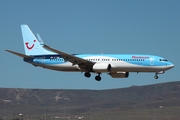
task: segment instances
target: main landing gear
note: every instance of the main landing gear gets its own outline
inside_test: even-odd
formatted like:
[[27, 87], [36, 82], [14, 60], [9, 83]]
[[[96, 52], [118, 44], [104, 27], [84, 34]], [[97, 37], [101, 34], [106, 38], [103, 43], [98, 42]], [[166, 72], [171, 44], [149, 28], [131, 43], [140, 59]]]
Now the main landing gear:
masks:
[[[101, 77], [99, 73], [96, 77], [95, 75], [95, 80], [97, 81], [101, 81]], [[86, 72], [85, 71], [84, 76], [88, 78], [91, 77], [91, 76], [90, 72]]]
[[88, 72], [85, 72], [84, 75], [84, 76], [88, 78], [92, 75]]
[[101, 81], [101, 78], [99, 73], [95, 78], [95, 80], [100, 81]]

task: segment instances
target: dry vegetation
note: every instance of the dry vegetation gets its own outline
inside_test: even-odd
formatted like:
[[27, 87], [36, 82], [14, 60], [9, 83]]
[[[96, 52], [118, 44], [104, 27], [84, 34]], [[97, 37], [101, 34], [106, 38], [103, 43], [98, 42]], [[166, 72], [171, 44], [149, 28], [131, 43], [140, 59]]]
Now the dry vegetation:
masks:
[[180, 82], [173, 82], [169, 83], [159, 84], [153, 85], [132, 87], [120, 89], [106, 90], [58, 90], [22, 89], [8, 89], [0, 88], [0, 119], [6, 120], [19, 119], [43, 120], [44, 119], [69, 119], [73, 120], [77, 119], [90, 120], [136, 120], [176, 120], [180, 118]]

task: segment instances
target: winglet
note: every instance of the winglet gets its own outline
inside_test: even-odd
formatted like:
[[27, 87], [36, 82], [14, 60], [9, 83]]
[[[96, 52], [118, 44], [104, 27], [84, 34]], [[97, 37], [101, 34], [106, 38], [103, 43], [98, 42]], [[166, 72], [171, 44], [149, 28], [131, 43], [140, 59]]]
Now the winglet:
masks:
[[44, 42], [38, 33], [37, 32], [37, 36], [39, 43], [40, 41], [40, 45], [44, 45]]

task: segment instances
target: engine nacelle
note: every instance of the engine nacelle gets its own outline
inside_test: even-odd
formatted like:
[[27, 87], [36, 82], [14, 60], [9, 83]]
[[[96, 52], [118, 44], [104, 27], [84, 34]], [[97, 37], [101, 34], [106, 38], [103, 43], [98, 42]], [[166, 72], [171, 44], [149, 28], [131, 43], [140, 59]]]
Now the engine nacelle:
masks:
[[95, 63], [93, 66], [93, 71], [96, 72], [110, 72], [111, 68], [111, 65], [108, 63]]
[[129, 76], [129, 72], [119, 72], [117, 73], [109, 73], [109, 75], [113, 78], [127, 78]]

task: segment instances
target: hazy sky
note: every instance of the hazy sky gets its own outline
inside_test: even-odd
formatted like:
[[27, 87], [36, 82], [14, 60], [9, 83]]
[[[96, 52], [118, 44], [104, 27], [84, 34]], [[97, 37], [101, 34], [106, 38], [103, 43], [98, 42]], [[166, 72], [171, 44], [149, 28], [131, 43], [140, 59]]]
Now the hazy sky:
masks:
[[[32, 88], [55, 89], [110, 89], [126, 87], [137, 85], [145, 85], [175, 81], [179, 81], [180, 79], [180, 28], [180, 0], [48, 0], [0, 0], [0, 52], [1, 56], [0, 79], [0, 87], [12, 88]], [[102, 75], [102, 81], [98, 82], [94, 80], [95, 73], [91, 78], [85, 78], [83, 73], [70, 73], [54, 71], [33, 66], [24, 62], [21, 58], [6, 52], [4, 50], [8, 49], [23, 53], [24, 51], [20, 26], [22, 24], [27, 24], [35, 34], [39, 33], [46, 44], [57, 49], [70, 53], [126, 53], [124, 54], [130, 53], [151, 54], [161, 56], [166, 58], [174, 64], [175, 64], [175, 68], [172, 69], [164, 74], [160, 75], [158, 80], [154, 80], [154, 73], [130, 73], [129, 78], [123, 79], [112, 79], [109, 75], [105, 74]]]

